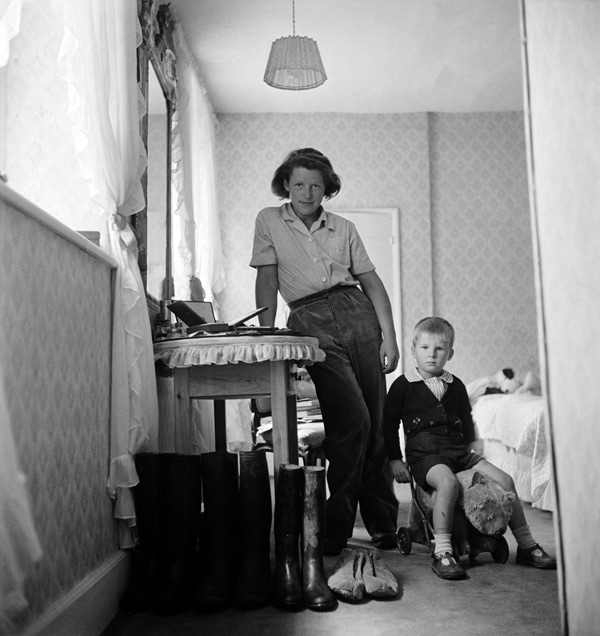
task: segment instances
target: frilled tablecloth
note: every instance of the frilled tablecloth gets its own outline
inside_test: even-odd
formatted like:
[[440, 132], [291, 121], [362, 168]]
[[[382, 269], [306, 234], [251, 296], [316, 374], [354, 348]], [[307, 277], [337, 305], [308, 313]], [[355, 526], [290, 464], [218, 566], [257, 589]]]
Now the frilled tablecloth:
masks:
[[[282, 335], [221, 336], [215, 335], [201, 338], [179, 339], [160, 341], [154, 344], [155, 361], [160, 360], [170, 368], [182, 368], [200, 365], [224, 365], [242, 363], [275, 362], [288, 360], [300, 364], [308, 365], [325, 359], [325, 354], [318, 346], [318, 339], [313, 337]], [[250, 427], [251, 415], [248, 404], [250, 400], [227, 400], [227, 443], [229, 452], [249, 451], [252, 447], [252, 439]], [[196, 426], [196, 438], [202, 440], [202, 434]], [[207, 445], [201, 441], [197, 445], [202, 449]]]
[[318, 346], [318, 339], [305, 336], [265, 335], [263, 336], [213, 336], [160, 341], [154, 344], [155, 361], [162, 360], [167, 366], [180, 368], [198, 365], [219, 365], [291, 360], [305, 365], [325, 360], [325, 354]]

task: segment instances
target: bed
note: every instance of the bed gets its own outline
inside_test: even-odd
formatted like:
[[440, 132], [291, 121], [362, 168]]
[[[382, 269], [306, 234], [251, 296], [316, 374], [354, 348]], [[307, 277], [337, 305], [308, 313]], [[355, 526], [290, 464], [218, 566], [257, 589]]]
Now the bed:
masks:
[[536, 391], [528, 390], [525, 384], [514, 392], [508, 393], [487, 389], [488, 393], [481, 395], [470, 394], [473, 410], [473, 416], [477, 429], [479, 441], [479, 449], [486, 459], [511, 475], [515, 482], [517, 492], [522, 501], [529, 502], [533, 507], [550, 511], [555, 511], [555, 500], [550, 451], [546, 436], [544, 399]]

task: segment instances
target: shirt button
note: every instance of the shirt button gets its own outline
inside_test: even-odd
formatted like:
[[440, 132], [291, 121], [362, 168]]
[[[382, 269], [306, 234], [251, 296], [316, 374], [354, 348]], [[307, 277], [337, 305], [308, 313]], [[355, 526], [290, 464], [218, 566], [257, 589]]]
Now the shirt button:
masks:
[[308, 239], [308, 242], [312, 242], [313, 240], [312, 236], [311, 238], [310, 236]]
[[313, 260], [315, 263], [318, 262], [318, 258], [316, 257], [314, 257]]
[[322, 277], [321, 280], [322, 282], [326, 282], [327, 278], [326, 280], [326, 277]]

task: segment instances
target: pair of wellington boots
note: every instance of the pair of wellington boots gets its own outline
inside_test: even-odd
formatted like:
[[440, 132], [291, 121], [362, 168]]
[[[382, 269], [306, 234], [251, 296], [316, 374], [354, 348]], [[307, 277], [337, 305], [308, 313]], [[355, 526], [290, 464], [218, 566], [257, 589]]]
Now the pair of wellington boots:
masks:
[[121, 608], [128, 612], [149, 611], [166, 614], [177, 613], [189, 608], [196, 569], [200, 516], [201, 486], [201, 458], [197, 455], [183, 455], [171, 453], [140, 453], [134, 457], [139, 484], [132, 488], [135, 506], [138, 544], [131, 552], [131, 563], [128, 587], [121, 600]]
[[202, 455], [202, 478], [204, 510], [202, 516], [198, 575], [193, 596], [193, 607], [200, 612], [219, 611], [232, 605], [242, 608], [253, 608], [271, 604], [271, 581], [270, 538], [272, 518], [271, 484], [265, 452], [242, 452], [238, 455], [219, 451]]
[[314, 611], [332, 611], [338, 606], [334, 593], [328, 587], [324, 571], [323, 552], [325, 533], [325, 510], [326, 502], [325, 467], [287, 465], [281, 464], [279, 470], [275, 493], [274, 534], [275, 550], [275, 565], [272, 584], [273, 604], [282, 609], [294, 611], [305, 607]]

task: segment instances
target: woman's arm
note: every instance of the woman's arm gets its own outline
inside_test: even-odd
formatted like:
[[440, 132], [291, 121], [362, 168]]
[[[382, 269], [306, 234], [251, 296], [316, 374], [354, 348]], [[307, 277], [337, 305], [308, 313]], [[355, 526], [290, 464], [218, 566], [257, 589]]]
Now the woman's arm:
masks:
[[257, 267], [255, 286], [255, 300], [257, 308], [267, 306], [268, 310], [259, 316], [259, 323], [263, 326], [274, 326], [277, 308], [278, 280], [277, 264], [265, 265]]
[[383, 373], [391, 373], [396, 369], [399, 359], [399, 353], [393, 320], [391, 304], [383, 283], [377, 273], [373, 270], [356, 276], [360, 284], [362, 289], [372, 303], [378, 318], [383, 336], [383, 340], [380, 351], [380, 357]]

